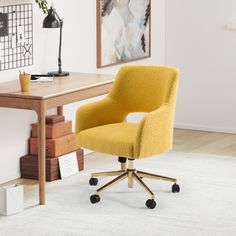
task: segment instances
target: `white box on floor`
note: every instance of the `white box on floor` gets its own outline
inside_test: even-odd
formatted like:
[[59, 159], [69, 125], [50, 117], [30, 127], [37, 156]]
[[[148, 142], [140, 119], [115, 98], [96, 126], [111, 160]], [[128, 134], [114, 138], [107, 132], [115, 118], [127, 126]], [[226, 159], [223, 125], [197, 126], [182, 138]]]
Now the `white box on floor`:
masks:
[[20, 212], [24, 210], [23, 186], [21, 185], [10, 185], [12, 186], [8, 186], [0, 188], [0, 214], [8, 216], [8, 215], [12, 215]]

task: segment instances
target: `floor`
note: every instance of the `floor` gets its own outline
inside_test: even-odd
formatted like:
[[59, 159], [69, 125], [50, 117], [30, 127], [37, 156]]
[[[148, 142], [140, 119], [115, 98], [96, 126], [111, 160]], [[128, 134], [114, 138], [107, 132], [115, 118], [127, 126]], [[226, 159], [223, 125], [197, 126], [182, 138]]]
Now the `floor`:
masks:
[[[178, 194], [171, 193], [172, 183], [144, 178], [145, 183], [156, 195], [157, 207], [153, 210], [146, 209], [145, 203], [150, 196], [135, 182], [133, 190], [127, 188], [127, 180], [121, 182], [100, 195], [101, 201], [95, 205], [90, 203], [90, 196], [95, 194], [96, 189], [115, 177], [99, 178], [99, 186], [90, 186], [88, 182], [91, 170], [86, 170], [76, 175], [51, 183], [47, 183], [47, 206], [38, 206], [38, 190], [31, 191], [24, 194], [25, 211], [10, 217], [0, 216], [0, 236], [29, 236], [33, 235], [40, 236], [91, 236], [95, 235], [110, 236], [139, 236], [143, 235], [154, 236], [236, 236], [236, 203], [235, 199], [236, 193], [236, 162], [234, 157], [196, 153], [187, 153], [174, 151], [144, 159], [134, 162], [137, 169], [168, 176], [177, 177], [181, 190]], [[97, 172], [120, 168], [116, 158], [100, 153], [95, 155], [90, 155], [91, 159], [103, 159], [105, 156], [111, 160], [109, 164], [102, 162], [91, 171]]]
[[[174, 134], [174, 142], [173, 151], [182, 152], [198, 153], [219, 155], [236, 157], [236, 134], [229, 134], [213, 132], [199, 131], [179, 129], [175, 129]], [[106, 157], [100, 159], [96, 153], [92, 153], [86, 156], [85, 167], [86, 170], [93, 170], [95, 166], [104, 164], [108, 164], [114, 161], [114, 158]], [[36, 188], [38, 188], [37, 181], [32, 180], [20, 179], [16, 179], [18, 180], [11, 181], [3, 185], [16, 184], [23, 184], [26, 192], [34, 190]]]

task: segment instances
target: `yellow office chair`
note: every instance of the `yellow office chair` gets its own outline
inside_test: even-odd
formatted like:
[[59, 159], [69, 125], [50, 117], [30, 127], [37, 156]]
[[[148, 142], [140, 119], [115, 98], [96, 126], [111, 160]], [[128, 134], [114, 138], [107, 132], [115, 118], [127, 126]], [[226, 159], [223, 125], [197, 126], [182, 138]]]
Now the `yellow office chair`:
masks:
[[[99, 195], [103, 190], [128, 177], [128, 187], [133, 188], [133, 179], [142, 186], [152, 197], [146, 201], [146, 206], [151, 209], [155, 208], [156, 204], [153, 193], [143, 182], [143, 178], [159, 179], [173, 182], [172, 192], [179, 192], [180, 188], [176, 179], [136, 170], [133, 166], [134, 160], [143, 158], [168, 151], [172, 148], [173, 132], [173, 125], [178, 79], [178, 70], [170, 67], [144, 66], [125, 66], [119, 71], [112, 88], [108, 96], [100, 101], [85, 105], [79, 108], [76, 113], [76, 131], [78, 144], [83, 147], [95, 151], [119, 156], [119, 162], [121, 162], [121, 170], [98, 173], [93, 173], [90, 181], [90, 185], [97, 185], [98, 181], [95, 177], [102, 176], [119, 176], [97, 190], [95, 195], [90, 196], [91, 203], [96, 203], [100, 201]], [[133, 112], [147, 112], [139, 124], [125, 122], [127, 115]], [[128, 157], [128, 168], [126, 168], [126, 161]]]

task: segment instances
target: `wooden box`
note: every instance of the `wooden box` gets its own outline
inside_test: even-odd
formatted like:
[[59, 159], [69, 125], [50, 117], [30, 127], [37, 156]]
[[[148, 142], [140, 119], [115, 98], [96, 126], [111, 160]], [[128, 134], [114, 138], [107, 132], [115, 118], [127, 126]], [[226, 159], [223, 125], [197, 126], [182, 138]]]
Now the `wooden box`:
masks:
[[[36, 156], [31, 155], [27, 155], [20, 158], [20, 166], [21, 178], [32, 179], [38, 180], [38, 157]], [[55, 180], [60, 179], [60, 175], [59, 164], [58, 158], [46, 158], [46, 181], [51, 181]], [[79, 149], [76, 151], [79, 169], [81, 172], [84, 168], [84, 157], [83, 150]]]
[[51, 116], [47, 116], [46, 119], [46, 124], [54, 124], [59, 122], [63, 122], [65, 119], [66, 118], [62, 115], [49, 115]]
[[[74, 151], [80, 148], [76, 142], [76, 137], [75, 133], [71, 133], [71, 134], [55, 139], [46, 139], [46, 156], [49, 157], [57, 157]], [[38, 153], [38, 138], [30, 138], [30, 155], [37, 155]]]
[[[72, 133], [72, 121], [62, 121], [64, 122], [60, 122], [52, 124], [46, 124], [46, 138], [49, 139], [55, 139]], [[38, 124], [36, 123], [32, 124], [31, 125], [32, 129], [31, 133], [31, 137], [35, 137], [34, 138], [38, 137]]]

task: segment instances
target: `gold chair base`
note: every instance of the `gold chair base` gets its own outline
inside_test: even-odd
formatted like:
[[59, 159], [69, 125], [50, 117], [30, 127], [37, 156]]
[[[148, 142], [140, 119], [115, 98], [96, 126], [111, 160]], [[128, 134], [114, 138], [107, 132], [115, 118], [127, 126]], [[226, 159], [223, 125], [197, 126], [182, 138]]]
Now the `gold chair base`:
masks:
[[128, 178], [128, 186], [129, 188], [133, 188], [133, 182], [135, 181], [149, 193], [152, 199], [156, 198], [155, 197], [154, 193], [149, 189], [147, 185], [143, 182], [142, 178], [147, 178], [161, 180], [167, 181], [175, 183], [177, 182], [177, 179], [159, 175], [154, 174], [133, 169], [133, 160], [129, 160], [128, 167], [126, 170], [121, 170], [105, 172], [91, 173], [92, 177], [107, 176], [117, 176], [117, 177], [103, 186], [98, 189], [97, 189], [96, 193], [97, 195], [106, 189], [107, 189], [127, 178]]

